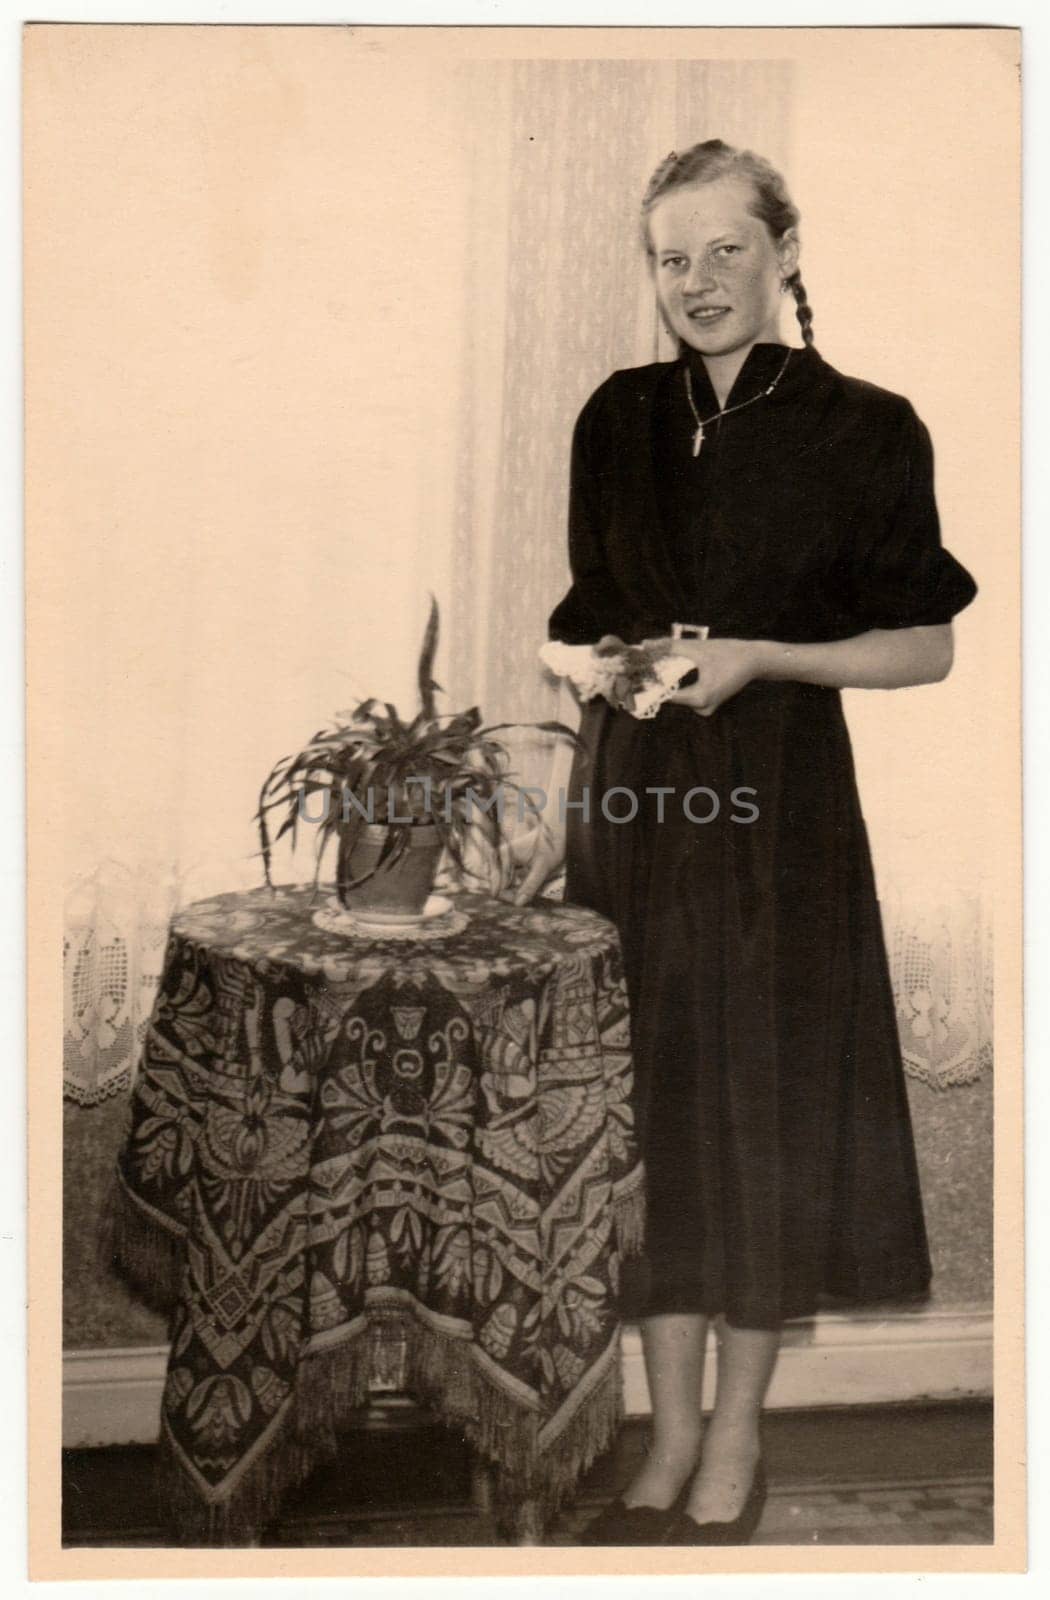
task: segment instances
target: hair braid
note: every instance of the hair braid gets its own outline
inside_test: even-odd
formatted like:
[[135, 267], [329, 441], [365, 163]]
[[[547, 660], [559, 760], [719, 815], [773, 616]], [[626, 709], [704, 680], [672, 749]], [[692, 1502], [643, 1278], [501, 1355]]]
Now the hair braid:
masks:
[[804, 344], [811, 347], [814, 343], [813, 322], [813, 311], [808, 302], [807, 293], [802, 281], [800, 271], [797, 269], [784, 280], [796, 300], [796, 315], [800, 326]]

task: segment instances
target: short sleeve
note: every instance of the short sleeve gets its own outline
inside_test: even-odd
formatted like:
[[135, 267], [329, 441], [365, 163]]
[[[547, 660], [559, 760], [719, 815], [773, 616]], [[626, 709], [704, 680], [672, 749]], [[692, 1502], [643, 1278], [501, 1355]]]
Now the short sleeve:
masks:
[[548, 621], [548, 637], [572, 644], [595, 643], [605, 634], [618, 632], [623, 625], [624, 602], [609, 569], [605, 536], [608, 519], [607, 476], [611, 467], [605, 401], [607, 388], [603, 384], [586, 402], [575, 423], [571, 445], [568, 526], [569, 561], [573, 584]]
[[910, 405], [905, 403], [901, 424], [890, 439], [857, 524], [850, 558], [849, 613], [864, 630], [945, 624], [973, 600], [978, 588], [968, 570], [942, 545], [934, 488], [933, 451], [929, 433]]

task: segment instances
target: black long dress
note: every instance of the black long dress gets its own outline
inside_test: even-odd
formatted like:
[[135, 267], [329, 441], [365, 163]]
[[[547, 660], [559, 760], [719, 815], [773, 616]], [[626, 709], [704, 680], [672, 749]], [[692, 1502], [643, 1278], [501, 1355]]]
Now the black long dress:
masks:
[[[610, 915], [621, 932], [631, 1005], [638, 1131], [647, 1172], [647, 1246], [620, 1286], [625, 1319], [673, 1311], [723, 1313], [734, 1326], [772, 1329], [825, 1303], [919, 1296], [928, 1286], [931, 1269], [882, 929], [847, 729], [837, 689], [756, 680], [708, 717], [668, 704], [646, 722], [597, 700], [586, 705], [570, 789], [590, 810], [569, 809], [567, 898]], [[570, 510], [571, 589], [550, 617], [551, 638], [589, 644], [610, 633], [631, 641], [668, 634], [674, 621], [708, 625], [711, 636], [806, 642], [846, 638], [869, 630], [946, 623], [975, 596], [974, 580], [940, 544], [929, 436], [907, 400], [838, 373], [812, 349], [793, 351], [775, 393], [710, 424], [697, 458], [683, 374], [688, 361], [699, 415], [712, 416], [719, 406], [699, 355], [613, 373], [583, 406], [573, 437]], [[781, 369], [788, 347], [762, 343], [750, 351], [725, 408], [761, 393]], [[614, 787], [630, 789], [640, 806], [629, 823], [630, 797], [601, 798]]]

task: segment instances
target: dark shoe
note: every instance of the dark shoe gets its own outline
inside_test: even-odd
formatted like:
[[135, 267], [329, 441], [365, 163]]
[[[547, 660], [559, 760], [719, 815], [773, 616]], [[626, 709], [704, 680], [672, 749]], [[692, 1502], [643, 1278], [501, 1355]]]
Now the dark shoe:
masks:
[[608, 1505], [582, 1529], [578, 1537], [578, 1543], [589, 1545], [620, 1546], [635, 1545], [642, 1546], [660, 1545], [666, 1542], [667, 1528], [677, 1520], [685, 1501], [693, 1476], [692, 1472], [670, 1506], [663, 1509], [645, 1505], [627, 1506], [621, 1496]]
[[662, 1543], [678, 1545], [743, 1545], [749, 1542], [759, 1523], [766, 1500], [768, 1487], [763, 1463], [761, 1458], [756, 1466], [750, 1490], [741, 1512], [731, 1521], [712, 1520], [699, 1523], [683, 1508], [666, 1528]]

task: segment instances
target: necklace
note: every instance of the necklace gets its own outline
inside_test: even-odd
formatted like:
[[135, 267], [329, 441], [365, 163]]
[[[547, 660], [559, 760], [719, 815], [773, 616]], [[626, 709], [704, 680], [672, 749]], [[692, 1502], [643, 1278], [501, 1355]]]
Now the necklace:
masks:
[[694, 400], [690, 368], [687, 363], [684, 369], [686, 394], [693, 417], [697, 425], [693, 435], [692, 454], [694, 458], [699, 456], [705, 437], [705, 424], [721, 418], [746, 407], [773, 393], [785, 372], [793, 352], [789, 349], [782, 365], [771, 384], [759, 393], [726, 409], [722, 409], [705, 419], [701, 419]]

